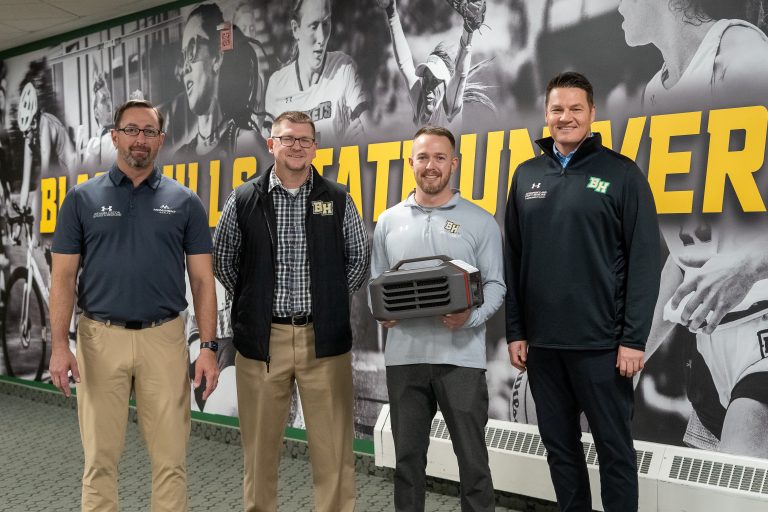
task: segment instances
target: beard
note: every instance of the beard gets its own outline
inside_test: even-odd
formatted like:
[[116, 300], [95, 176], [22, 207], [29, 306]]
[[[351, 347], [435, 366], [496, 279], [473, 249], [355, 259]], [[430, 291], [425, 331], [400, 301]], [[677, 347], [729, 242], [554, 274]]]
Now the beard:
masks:
[[[131, 167], [141, 169], [153, 164], [155, 155], [152, 150], [152, 149], [147, 146], [132, 145], [126, 152], [125, 150], [122, 155], [125, 162]], [[133, 150], [141, 150], [147, 152], [146, 156], [135, 156], [130, 152]]]
[[450, 173], [443, 173], [439, 179], [435, 181], [427, 181], [424, 177], [424, 173], [416, 174], [416, 181], [418, 186], [425, 194], [434, 195], [438, 194], [444, 190], [448, 186], [451, 175]]

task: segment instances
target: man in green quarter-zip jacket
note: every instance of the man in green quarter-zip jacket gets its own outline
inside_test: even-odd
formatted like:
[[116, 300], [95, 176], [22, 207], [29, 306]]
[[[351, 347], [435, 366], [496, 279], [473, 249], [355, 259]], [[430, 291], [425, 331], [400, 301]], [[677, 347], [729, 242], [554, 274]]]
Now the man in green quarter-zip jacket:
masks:
[[603, 508], [608, 512], [638, 510], [638, 487], [635, 455], [630, 428], [633, 411], [632, 377], [640, 371], [659, 287], [660, 263], [659, 234], [653, 198], [646, 179], [633, 161], [602, 146], [600, 135], [590, 133], [595, 114], [592, 86], [582, 74], [568, 72], [551, 79], [546, 92], [546, 122], [552, 136], [536, 141], [544, 153], [520, 165], [514, 174], [505, 217], [506, 328], [511, 362], [518, 370], [528, 370], [541, 436], [548, 451], [548, 461], [559, 507], [564, 511], [592, 511], [590, 487], [581, 441], [580, 412], [584, 411], [595, 439], [600, 465]]

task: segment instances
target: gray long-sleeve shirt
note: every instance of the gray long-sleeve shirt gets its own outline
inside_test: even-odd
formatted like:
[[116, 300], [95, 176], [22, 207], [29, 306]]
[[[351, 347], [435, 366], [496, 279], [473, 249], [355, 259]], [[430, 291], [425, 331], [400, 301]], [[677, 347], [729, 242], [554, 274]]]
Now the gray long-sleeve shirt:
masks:
[[[371, 279], [375, 278], [404, 259], [443, 254], [466, 262], [480, 270], [483, 283], [484, 304], [473, 311], [463, 327], [453, 331], [443, 325], [439, 316], [401, 320], [388, 332], [384, 363], [388, 366], [423, 363], [432, 364], [448, 364], [465, 367], [486, 368], [485, 337], [485, 323], [501, 306], [505, 293], [501, 234], [498, 226], [491, 215], [456, 193], [445, 205], [434, 208], [426, 208], [416, 204], [413, 193], [404, 201], [384, 212], [379, 218], [374, 233], [371, 266]], [[437, 262], [421, 262], [405, 268], [433, 265]]]

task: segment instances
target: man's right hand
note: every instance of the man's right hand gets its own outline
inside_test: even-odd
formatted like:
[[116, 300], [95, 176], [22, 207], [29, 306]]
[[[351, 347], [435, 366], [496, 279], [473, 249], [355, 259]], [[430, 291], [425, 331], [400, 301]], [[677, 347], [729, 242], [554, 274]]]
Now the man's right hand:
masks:
[[380, 320], [377, 322], [385, 328], [389, 329], [393, 327], [397, 324], [397, 320], [390, 320], [388, 321]]
[[528, 345], [526, 340], [516, 340], [508, 343], [508, 350], [511, 364], [520, 371], [525, 371], [527, 358]]
[[67, 397], [71, 397], [71, 392], [68, 373], [70, 369], [75, 380], [78, 384], [80, 380], [79, 370], [75, 356], [66, 344], [58, 344], [53, 347], [49, 367], [52, 384], [56, 387]]

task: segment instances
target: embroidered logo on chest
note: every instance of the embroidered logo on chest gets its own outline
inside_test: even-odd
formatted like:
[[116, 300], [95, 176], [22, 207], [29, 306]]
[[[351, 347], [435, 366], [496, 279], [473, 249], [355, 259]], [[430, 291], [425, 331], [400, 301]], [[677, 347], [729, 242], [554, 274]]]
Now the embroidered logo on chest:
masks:
[[157, 213], [162, 214], [168, 215], [176, 213], [176, 210], [171, 209], [168, 205], [164, 204], [163, 204], [158, 208], [154, 208], [153, 211]]
[[599, 178], [594, 177], [590, 177], [588, 182], [586, 186], [587, 189], [592, 189], [597, 192], [604, 194], [606, 194], [607, 190], [610, 185], [610, 182], [600, 180]]
[[445, 230], [452, 234], [458, 234], [460, 227], [460, 225], [452, 221], [449, 220], [445, 222], [444, 228]]
[[106, 206], [101, 206], [99, 211], [98, 211], [93, 214], [93, 218], [112, 217], [118, 217], [122, 215], [121, 212], [113, 209], [113, 206], [110, 205]]
[[312, 213], [316, 215], [331, 216], [333, 215], [333, 202], [331, 201], [323, 202], [325, 201], [312, 201]]
[[541, 190], [541, 182], [534, 182], [531, 186], [531, 190], [525, 193], [524, 200], [538, 199], [542, 199], [546, 198], [547, 194], [547, 190]]

